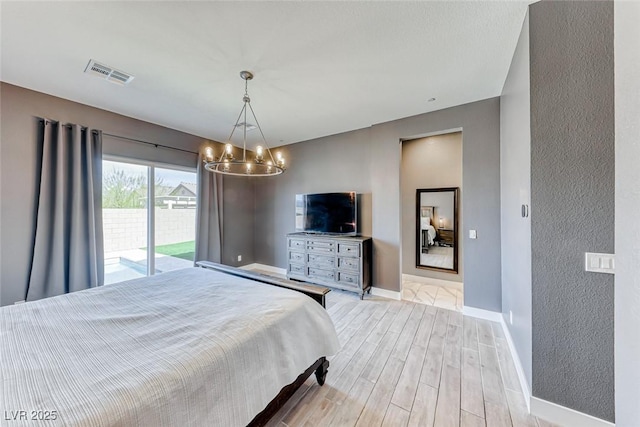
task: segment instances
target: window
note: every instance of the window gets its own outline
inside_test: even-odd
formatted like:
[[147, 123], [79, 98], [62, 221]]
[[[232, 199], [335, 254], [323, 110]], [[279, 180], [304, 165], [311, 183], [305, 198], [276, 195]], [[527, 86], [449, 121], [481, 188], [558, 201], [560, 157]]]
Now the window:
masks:
[[195, 246], [196, 172], [125, 161], [103, 160], [103, 210], [105, 265], [105, 284], [109, 284], [181, 268], [193, 266]]

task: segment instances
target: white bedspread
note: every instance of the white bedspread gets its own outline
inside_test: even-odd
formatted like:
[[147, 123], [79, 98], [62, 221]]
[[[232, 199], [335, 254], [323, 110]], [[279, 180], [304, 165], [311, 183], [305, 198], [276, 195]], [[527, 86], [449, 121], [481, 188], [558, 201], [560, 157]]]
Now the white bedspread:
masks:
[[[339, 345], [332, 321], [320, 305], [303, 294], [200, 268], [190, 268], [1, 309], [0, 337], [2, 388], [0, 417], [21, 418], [26, 414], [26, 421], [3, 421], [2, 425], [127, 426], [244, 426], [272, 400], [284, 385], [291, 383], [318, 358], [335, 354]], [[31, 419], [46, 416], [46, 411], [56, 411], [55, 421], [44, 422]]]
[[[429, 245], [434, 245], [434, 240], [436, 236], [436, 232], [435, 228], [431, 225], [428, 225], [422, 224], [421, 230], [427, 230], [428, 244]], [[424, 243], [426, 242], [422, 242], [422, 246], [426, 246]]]

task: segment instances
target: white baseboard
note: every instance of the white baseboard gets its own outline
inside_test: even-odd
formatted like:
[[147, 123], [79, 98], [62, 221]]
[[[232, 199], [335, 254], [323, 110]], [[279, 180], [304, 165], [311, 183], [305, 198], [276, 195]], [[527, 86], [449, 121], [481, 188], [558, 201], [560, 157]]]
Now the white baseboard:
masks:
[[397, 291], [393, 291], [381, 288], [375, 287], [371, 287], [371, 294], [373, 295], [382, 297], [395, 300], [401, 300], [401, 293]]
[[431, 278], [427, 277], [419, 276], [408, 274], [402, 273], [402, 279], [437, 286], [452, 288], [460, 290], [463, 290], [463, 282], [458, 282], [440, 279]]
[[531, 412], [531, 393], [524, 371], [520, 357], [517, 351], [503, 315], [500, 315], [500, 321], [503, 332], [506, 338], [507, 342], [516, 370], [522, 391], [528, 411]]
[[521, 388], [528, 410], [531, 410], [530, 402], [531, 394], [522, 365], [521, 360], [513, 342], [510, 332], [507, 327], [502, 313], [467, 306], [463, 306], [463, 314], [469, 316], [500, 323], [508, 344], [520, 383]]
[[258, 269], [270, 272], [286, 275], [286, 269], [268, 265], [258, 263], [254, 263], [246, 265], [239, 267], [239, 268], [247, 270], [249, 270]]
[[463, 315], [465, 315], [473, 317], [492, 321], [497, 322], [501, 322], [502, 317], [502, 313], [467, 306], [463, 306]]
[[531, 414], [558, 425], [565, 426], [596, 427], [614, 427], [615, 424], [574, 410], [536, 397], [531, 397]]

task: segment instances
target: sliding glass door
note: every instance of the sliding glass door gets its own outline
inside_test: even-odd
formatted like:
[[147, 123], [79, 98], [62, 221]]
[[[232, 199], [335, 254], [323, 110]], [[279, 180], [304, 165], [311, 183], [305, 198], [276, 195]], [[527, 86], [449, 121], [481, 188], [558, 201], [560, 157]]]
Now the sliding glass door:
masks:
[[192, 266], [195, 247], [196, 177], [195, 172], [118, 160], [103, 160], [103, 208], [105, 263], [105, 284], [109, 284], [181, 268]]
[[155, 168], [155, 233], [154, 237], [155, 267], [157, 271], [166, 271], [193, 266], [195, 247], [196, 181], [196, 174], [192, 172], [181, 171], [161, 168]]

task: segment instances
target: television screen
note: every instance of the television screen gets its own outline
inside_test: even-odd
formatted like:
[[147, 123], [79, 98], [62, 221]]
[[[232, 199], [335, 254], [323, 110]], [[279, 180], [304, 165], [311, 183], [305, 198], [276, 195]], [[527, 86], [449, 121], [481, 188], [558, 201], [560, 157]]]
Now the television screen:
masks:
[[300, 231], [315, 233], [348, 234], [356, 234], [357, 228], [356, 220], [357, 216], [356, 192], [344, 192], [342, 193], [329, 193], [296, 195], [296, 229]]

